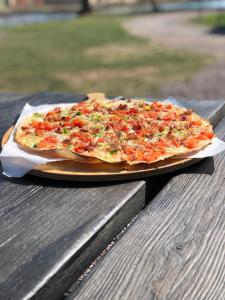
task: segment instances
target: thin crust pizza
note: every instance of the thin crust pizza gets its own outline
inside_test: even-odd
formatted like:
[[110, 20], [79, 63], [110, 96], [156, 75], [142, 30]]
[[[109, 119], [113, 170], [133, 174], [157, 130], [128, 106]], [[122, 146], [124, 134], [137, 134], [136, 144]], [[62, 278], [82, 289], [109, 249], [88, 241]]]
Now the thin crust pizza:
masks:
[[184, 155], [201, 149], [210, 143], [214, 135], [212, 128], [208, 121], [202, 118], [189, 109], [178, 107], [172, 104], [160, 102], [148, 102], [141, 99], [106, 99], [104, 94], [90, 94], [88, 100], [65, 107], [56, 107], [52, 110], [44, 113], [36, 113], [25, 118], [16, 129], [14, 138], [17, 143], [28, 151], [34, 151], [42, 155], [48, 155], [71, 159], [81, 162], [98, 162], [99, 160], [111, 163], [115, 163], [126, 162], [131, 165], [142, 163], [148, 164], [171, 157], [179, 155]]

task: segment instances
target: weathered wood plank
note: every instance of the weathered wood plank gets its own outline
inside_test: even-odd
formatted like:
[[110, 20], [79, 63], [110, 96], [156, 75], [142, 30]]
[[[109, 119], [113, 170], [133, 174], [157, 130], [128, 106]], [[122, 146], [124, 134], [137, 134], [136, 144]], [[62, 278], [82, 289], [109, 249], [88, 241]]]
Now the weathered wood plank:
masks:
[[20, 99], [26, 97], [24, 96], [28, 96], [28, 94], [14, 93], [0, 93], [0, 102], [1, 104], [5, 103], [9, 105], [10, 104], [14, 102], [19, 100]]
[[[136, 299], [149, 300], [153, 299], [212, 300], [220, 300], [225, 299], [225, 203], [225, 172], [224, 168], [225, 160], [224, 152], [212, 159], [206, 159], [199, 164], [190, 168], [185, 172], [177, 174], [151, 202], [136, 221], [103, 259], [92, 271], [80, 285], [75, 288], [68, 300], [91, 299], [99, 300]], [[216, 128], [217, 135], [225, 140], [225, 117]]]
[[[58, 299], [78, 276], [83, 272], [88, 265], [101, 251], [113, 237], [144, 205], [146, 199], [144, 194], [145, 182], [133, 182], [121, 184], [98, 184], [64, 183], [35, 178], [27, 176], [21, 179], [8, 179], [0, 175], [0, 182], [0, 270], [0, 299], [29, 299], [33, 298], [42, 299]], [[24, 98], [10, 106], [6, 103], [0, 103], [0, 115], [1, 121], [0, 136], [10, 126], [27, 100], [32, 104], [72, 102], [82, 100], [84, 96], [42, 93]], [[219, 120], [224, 109], [224, 103], [215, 101], [204, 109], [203, 117], [210, 118], [216, 115], [215, 121]]]
[[[98, 183], [64, 183], [35, 178], [27, 176], [21, 179], [9, 179], [0, 175], [0, 295], [0, 299], [58, 299], [71, 284], [74, 277], [78, 277], [92, 261], [131, 218], [138, 213], [145, 204], [145, 183], [140, 181], [114, 184]], [[68, 102], [78, 101], [85, 98], [73, 95], [51, 94], [43, 94], [21, 99], [12, 106], [0, 103], [1, 133], [10, 126], [19, 111], [28, 100], [31, 104]]]

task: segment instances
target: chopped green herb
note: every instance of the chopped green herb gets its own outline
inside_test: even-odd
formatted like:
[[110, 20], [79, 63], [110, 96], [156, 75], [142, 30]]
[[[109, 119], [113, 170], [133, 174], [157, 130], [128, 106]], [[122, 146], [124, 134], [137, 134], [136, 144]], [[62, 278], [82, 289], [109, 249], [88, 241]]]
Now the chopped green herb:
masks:
[[37, 148], [37, 144], [35, 144], [34, 143], [33, 148]]
[[69, 132], [70, 131], [66, 128], [63, 128], [63, 130], [64, 134], [68, 134]]
[[102, 118], [103, 117], [99, 114], [97, 113], [93, 113], [95, 114], [92, 114], [90, 118], [92, 122], [97, 122], [101, 120]]
[[111, 150], [110, 153], [112, 155], [116, 154], [118, 151], [119, 150], [113, 149], [115, 150]]
[[37, 113], [37, 112], [33, 114], [33, 117], [39, 118], [37, 117], [42, 117], [44, 115], [41, 113]]
[[76, 115], [80, 115], [79, 116], [82, 114], [80, 113], [82, 112], [78, 111], [77, 110]]

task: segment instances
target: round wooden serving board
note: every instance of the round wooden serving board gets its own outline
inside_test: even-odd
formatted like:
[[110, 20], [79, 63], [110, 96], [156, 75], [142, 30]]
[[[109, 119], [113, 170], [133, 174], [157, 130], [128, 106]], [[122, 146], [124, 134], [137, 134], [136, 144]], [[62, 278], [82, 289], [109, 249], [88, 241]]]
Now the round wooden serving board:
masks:
[[[142, 164], [131, 166], [125, 163], [121, 163], [113, 164], [103, 162], [95, 163], [79, 163], [71, 160], [59, 161], [36, 166], [28, 173], [35, 176], [53, 179], [69, 180], [80, 181], [110, 181], [115, 180], [136, 179], [144, 177], [162, 174], [175, 171], [189, 166], [199, 162], [203, 158], [195, 159], [187, 159], [170, 158], [162, 161], [157, 162], [150, 165], [146, 164]], [[4, 135], [2, 139], [2, 148], [6, 143], [11, 133], [12, 133], [13, 127], [10, 127]]]

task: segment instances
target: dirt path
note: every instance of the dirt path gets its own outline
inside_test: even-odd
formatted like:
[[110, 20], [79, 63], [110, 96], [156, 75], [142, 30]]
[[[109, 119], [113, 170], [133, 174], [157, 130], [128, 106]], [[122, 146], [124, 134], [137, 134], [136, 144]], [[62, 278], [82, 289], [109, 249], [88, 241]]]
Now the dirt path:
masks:
[[192, 18], [197, 15], [197, 13], [189, 12], [182, 13], [166, 13], [144, 16], [136, 17], [129, 20], [124, 23], [124, 27], [132, 34], [137, 36], [144, 37], [171, 48], [206, 54], [216, 58], [215, 64], [210, 65], [199, 72], [198, 74], [194, 75], [191, 81], [187, 82], [178, 81], [168, 85], [162, 86], [158, 96], [163, 97], [171, 95], [175, 97], [202, 99], [225, 99], [225, 35], [215, 35], [210, 33], [210, 29], [204, 26], [196, 25], [188, 21]]

